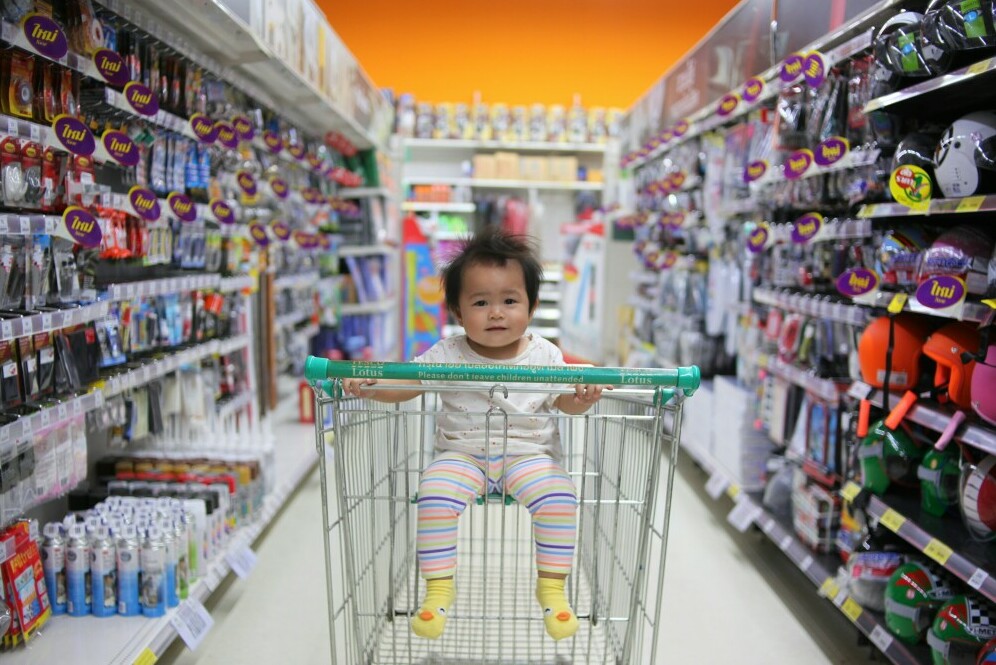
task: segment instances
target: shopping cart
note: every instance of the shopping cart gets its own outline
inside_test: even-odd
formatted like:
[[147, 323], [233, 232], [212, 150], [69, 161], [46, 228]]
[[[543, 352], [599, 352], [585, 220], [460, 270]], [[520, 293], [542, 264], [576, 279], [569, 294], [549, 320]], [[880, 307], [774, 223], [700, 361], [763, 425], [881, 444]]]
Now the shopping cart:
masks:
[[[316, 441], [319, 453], [332, 663], [348, 665], [457, 664], [519, 665], [618, 664], [642, 665], [653, 662], [658, 637], [672, 485], [680, 433], [682, 401], [699, 386], [698, 367], [670, 370], [336, 362], [310, 357], [304, 372], [316, 392]], [[616, 385], [584, 416], [558, 415], [565, 466], [579, 493], [577, 560], [566, 587], [581, 626], [573, 638], [555, 642], [546, 635], [540, 609], [533, 596], [536, 575], [530, 515], [506, 495], [488, 495], [466, 510], [459, 523], [456, 596], [442, 638], [428, 641], [413, 635], [408, 624], [424, 592], [416, 561], [416, 497], [420, 472], [432, 459], [435, 417], [441, 413], [440, 394], [447, 390], [481, 390], [493, 397], [511, 391], [569, 393], [575, 383]], [[445, 381], [426, 387], [421, 397], [399, 404], [386, 404], [342, 394], [342, 379], [352, 377]], [[516, 416], [493, 405], [481, 417], [488, 439], [506, 444], [505, 428]]]

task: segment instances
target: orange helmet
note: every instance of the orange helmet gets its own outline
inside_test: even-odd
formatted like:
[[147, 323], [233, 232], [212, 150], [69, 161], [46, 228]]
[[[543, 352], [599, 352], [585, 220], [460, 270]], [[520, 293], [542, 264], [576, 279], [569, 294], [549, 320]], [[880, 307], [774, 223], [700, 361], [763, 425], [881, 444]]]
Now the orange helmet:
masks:
[[973, 356], [979, 353], [980, 341], [979, 332], [975, 324], [957, 321], [949, 323], [930, 335], [923, 347], [923, 353], [936, 362], [934, 382], [935, 387], [946, 387], [946, 392], [951, 401], [961, 408], [966, 409], [972, 408], [970, 399], [972, 374], [976, 363], [973, 357], [968, 363], [963, 361], [962, 355], [967, 352]]
[[[894, 335], [889, 388], [895, 390], [907, 390], [917, 385], [920, 375], [920, 363], [924, 344], [932, 329], [932, 323], [928, 318], [906, 313], [902, 313], [894, 317]], [[867, 326], [859, 341], [858, 350], [862, 377], [864, 382], [876, 388], [884, 388], [886, 361], [889, 345], [889, 317], [882, 316], [876, 319]]]

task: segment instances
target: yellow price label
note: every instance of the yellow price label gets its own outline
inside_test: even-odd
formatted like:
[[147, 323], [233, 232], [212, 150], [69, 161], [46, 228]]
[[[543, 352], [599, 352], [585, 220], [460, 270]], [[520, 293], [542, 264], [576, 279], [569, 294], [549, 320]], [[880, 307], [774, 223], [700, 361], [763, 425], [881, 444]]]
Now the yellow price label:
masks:
[[977, 212], [982, 206], [985, 200], [986, 196], [972, 196], [964, 198], [960, 201], [956, 209], [956, 213], [966, 213]]
[[849, 503], [853, 501], [860, 492], [861, 488], [858, 484], [850, 480], [841, 490], [841, 495], [844, 500]]
[[828, 577], [821, 586], [819, 590], [819, 594], [831, 600], [835, 599], [840, 590], [838, 585], [833, 577]]
[[903, 311], [905, 305], [908, 299], [908, 295], [903, 293], [897, 293], [892, 298], [887, 308], [889, 313], [893, 314], [897, 314]]
[[945, 544], [935, 538], [931, 540], [923, 550], [925, 554], [941, 565], [945, 565], [952, 554], [953, 550]]
[[740, 494], [741, 490], [740, 486], [734, 483], [730, 485], [727, 489], [727, 494], [731, 499], [736, 500]]
[[149, 648], [145, 648], [135, 660], [132, 665], [152, 665], [157, 662], [158, 658]]
[[996, 309], [996, 299], [986, 299], [981, 301], [982, 303], [986, 305], [992, 309]]
[[877, 208], [877, 204], [872, 204], [870, 205], [863, 205], [860, 209], [857, 215], [858, 218], [868, 218], [873, 217]]
[[994, 63], [994, 59], [990, 58], [973, 64], [968, 68], [967, 73], [970, 75], [976, 75], [988, 71]]
[[852, 598], [848, 597], [843, 603], [841, 607], [842, 612], [853, 622], [857, 622], [858, 619], [863, 612], [863, 608], [855, 601]]
[[897, 533], [902, 525], [906, 522], [906, 518], [896, 511], [890, 508], [891, 509], [886, 510], [880, 519], [880, 523], [895, 533]]

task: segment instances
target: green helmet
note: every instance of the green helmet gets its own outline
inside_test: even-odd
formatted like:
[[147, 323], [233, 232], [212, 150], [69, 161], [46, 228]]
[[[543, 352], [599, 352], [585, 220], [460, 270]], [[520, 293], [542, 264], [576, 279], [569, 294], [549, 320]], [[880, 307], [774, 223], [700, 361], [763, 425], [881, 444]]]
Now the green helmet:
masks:
[[944, 602], [952, 597], [952, 591], [943, 577], [936, 574], [922, 562], [910, 561], [897, 568], [888, 581], [885, 593], [885, 616], [886, 624], [890, 631], [905, 643], [912, 644], [919, 642], [930, 625], [936, 611]]
[[917, 470], [917, 474], [921, 484], [921, 500], [923, 510], [929, 514], [939, 517], [944, 515], [948, 507], [956, 505], [959, 498], [959, 481], [960, 473], [958, 455], [956, 449], [949, 447], [942, 451], [932, 449], [927, 452]]
[[862, 439], [858, 452], [862, 470], [863, 486], [880, 495], [884, 493], [893, 481], [906, 485], [915, 485], [917, 464], [924, 453], [903, 429], [891, 430], [880, 420], [872, 425], [867, 435]]
[[927, 641], [931, 649], [934, 665], [974, 665], [979, 651], [986, 642], [996, 636], [996, 625], [990, 623], [988, 609], [977, 600], [960, 595], [953, 598], [941, 607], [927, 636]]

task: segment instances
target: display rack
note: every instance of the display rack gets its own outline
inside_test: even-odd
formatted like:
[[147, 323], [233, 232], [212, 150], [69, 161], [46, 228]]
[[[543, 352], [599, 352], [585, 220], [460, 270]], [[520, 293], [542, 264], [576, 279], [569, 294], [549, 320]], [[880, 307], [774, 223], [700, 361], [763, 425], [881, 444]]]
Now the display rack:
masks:
[[425, 150], [430, 151], [440, 150], [470, 152], [488, 150], [501, 150], [519, 152], [561, 153], [605, 153], [607, 146], [603, 143], [563, 143], [541, 142], [513, 142], [451, 139], [427, 139], [405, 138], [402, 143], [402, 148], [417, 151]]
[[546, 190], [555, 191], [559, 190], [576, 191], [601, 191], [603, 187], [603, 182], [569, 181], [548, 181], [487, 179], [456, 177], [405, 177], [405, 185], [446, 185], [485, 189], [503, 189]]
[[477, 207], [472, 203], [452, 202], [440, 202], [438, 203], [432, 202], [405, 201], [401, 206], [402, 211], [434, 213], [474, 213]]

